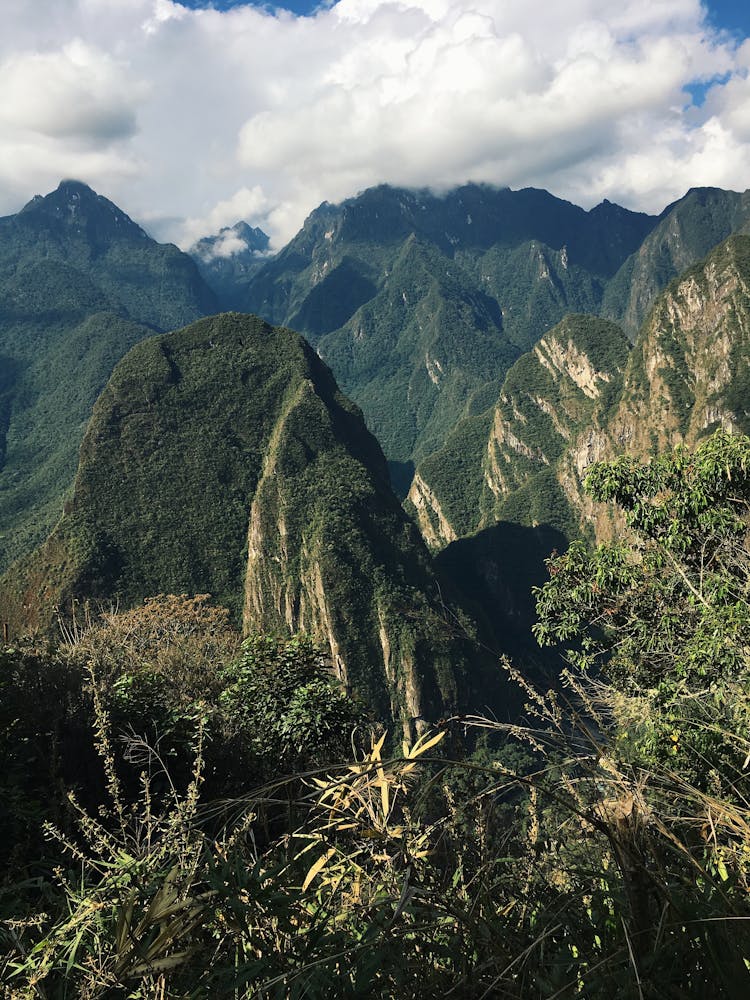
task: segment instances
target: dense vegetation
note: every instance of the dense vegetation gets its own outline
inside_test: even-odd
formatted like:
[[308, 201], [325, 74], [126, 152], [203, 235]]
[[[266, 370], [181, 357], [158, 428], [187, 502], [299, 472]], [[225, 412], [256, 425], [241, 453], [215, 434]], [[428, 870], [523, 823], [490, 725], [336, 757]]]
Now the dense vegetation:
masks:
[[[278, 319], [303, 327], [315, 343], [251, 317], [228, 313], [155, 337], [213, 308], [214, 299], [191, 262], [174, 248], [158, 247], [116, 207], [69, 181], [0, 225], [0, 511], [5, 559], [26, 552], [0, 582], [2, 622], [45, 625], [43, 632], [0, 648], [0, 985], [8, 998], [439, 997], [745, 998], [750, 987], [748, 744], [750, 439], [710, 433], [718, 424], [746, 428], [750, 238], [736, 235], [666, 289], [632, 349], [617, 325], [576, 311], [607, 311], [630, 324], [674, 275], [747, 220], [747, 199], [729, 192], [693, 191], [657, 221], [605, 204], [588, 213], [539, 191], [509, 192], [468, 185], [443, 197], [381, 188], [315, 212], [287, 249], [261, 266], [264, 235], [239, 225], [198, 249], [216, 287]], [[456, 539], [433, 560], [391, 491], [384, 455], [319, 355], [357, 397], [407, 485], [414, 461]], [[619, 527], [609, 545], [568, 544], [597, 504]], [[587, 464], [628, 440], [639, 455], [595, 467], [581, 484]], [[75, 488], [69, 489], [76, 451], [93, 400], [106, 381], [83, 440]], [[223, 258], [222, 240], [245, 239], [248, 253]], [[498, 711], [491, 721], [456, 711], [479, 705]], [[61, 512], [63, 518], [35, 552], [31, 545]], [[513, 655], [501, 672], [489, 648]], [[529, 647], [531, 621], [543, 649]]]
[[750, 221], [750, 197], [747, 192], [741, 193], [713, 188], [696, 188], [689, 191], [682, 199], [665, 209], [658, 223], [645, 239], [637, 254], [631, 254], [608, 284], [602, 306], [602, 314], [618, 322], [633, 340], [636, 336], [658, 294], [675, 278], [702, 259], [716, 246], [735, 232], [747, 232]]
[[622, 386], [623, 373], [630, 353], [627, 339], [616, 325], [590, 315], [570, 314], [511, 366], [496, 397], [485, 412], [461, 420], [448, 436], [446, 444], [418, 466], [418, 473], [429, 485], [456, 534], [463, 537], [501, 520], [527, 526], [545, 524], [571, 539], [580, 533], [579, 515], [571, 506], [555, 476], [555, 465], [573, 440], [591, 427], [595, 414], [601, 419]]
[[512, 366], [493, 405], [485, 414], [460, 421], [443, 447], [416, 468], [429, 502], [416, 511], [420, 524], [430, 527], [439, 547], [450, 540], [450, 532], [439, 529], [435, 507], [455, 533], [463, 536], [498, 522], [550, 526], [571, 539], [594, 532], [600, 537], [617, 530], [618, 518], [596, 506], [582, 491], [582, 475], [590, 462], [615, 456], [625, 448], [637, 456], [657, 455], [679, 443], [694, 445], [720, 427], [742, 431], [748, 428], [747, 361], [750, 339], [750, 237], [736, 233], [668, 285], [654, 304], [632, 348], [622, 331], [610, 322], [590, 316], [569, 315]]
[[118, 208], [82, 184], [64, 181], [53, 194], [33, 199], [20, 213], [0, 220], [0, 571], [44, 538], [57, 519], [75, 473], [78, 446], [95, 401], [117, 363], [134, 344], [158, 330], [167, 330], [217, 310], [216, 299], [202, 280], [192, 260], [175, 247], [156, 244]]
[[[593, 469], [586, 486], [595, 498], [621, 505], [631, 527], [629, 539], [588, 552], [579, 545], [550, 563], [550, 581], [538, 591], [539, 639], [570, 643], [565, 694], [534, 690], [517, 675], [530, 701], [528, 726], [467, 719], [401, 744], [348, 700], [309, 641], [253, 637], [240, 645], [223, 612], [200, 599], [161, 598], [131, 612], [75, 622], [54, 647], [18, 646], [3, 650], [2, 816], [11, 833], [0, 841], [8, 856], [2, 895], [2, 978], [12, 997], [440, 997], [741, 998], [748, 990], [748, 717], [750, 439], [717, 435], [692, 452], [681, 451], [644, 466], [628, 459]], [[49, 695], [44, 715], [36, 702], [42, 689]]]
[[361, 406], [369, 426], [379, 439], [390, 461], [418, 461], [441, 447], [478, 389], [496, 396], [503, 377], [515, 359], [569, 312], [597, 312], [606, 283], [651, 230], [656, 219], [605, 203], [589, 213], [544, 191], [499, 189], [468, 184], [442, 195], [379, 186], [337, 206], [325, 204], [310, 215], [300, 233], [275, 257], [245, 280], [245, 298], [235, 291], [231, 300], [275, 323], [287, 324], [307, 336], [331, 367], [344, 391]]
[[[92, 406], [116, 363], [132, 345], [152, 333], [177, 327], [219, 308], [211, 284], [225, 307], [249, 309], [305, 332], [330, 365], [340, 385], [360, 405], [392, 464], [399, 494], [406, 494], [413, 465], [440, 452], [457, 423], [493, 406], [512, 362], [569, 312], [601, 312], [623, 322], [631, 335], [664, 285], [721, 239], [747, 225], [747, 198], [730, 192], [699, 188], [665, 211], [660, 221], [605, 203], [588, 213], [541, 190], [509, 191], [471, 184], [443, 195], [377, 187], [339, 206], [321, 205], [283, 252], [268, 260], [265, 234], [241, 223], [193, 247], [196, 264], [174, 247], [158, 245], [114, 205], [77, 182], [65, 181], [50, 196], [36, 198], [16, 215], [0, 220], [0, 571], [43, 539], [58, 517], [75, 471], [76, 453]], [[474, 504], [479, 473], [474, 469], [454, 515], [462, 529]]]
[[385, 458], [356, 407], [340, 393], [328, 369], [300, 336], [242, 314], [224, 314], [139, 343], [121, 362], [98, 401], [82, 445], [74, 492], [62, 519], [44, 544], [16, 565], [0, 580], [0, 608], [17, 635], [23, 627], [47, 627], [56, 607], [67, 609], [74, 600], [115, 600], [128, 607], [157, 592], [211, 592], [244, 628], [307, 630], [330, 648], [338, 673], [382, 718], [396, 718], [408, 726], [421, 716], [435, 718], [469, 701], [474, 681], [464, 679], [468, 653], [463, 616], [444, 601], [427, 550], [390, 489]]

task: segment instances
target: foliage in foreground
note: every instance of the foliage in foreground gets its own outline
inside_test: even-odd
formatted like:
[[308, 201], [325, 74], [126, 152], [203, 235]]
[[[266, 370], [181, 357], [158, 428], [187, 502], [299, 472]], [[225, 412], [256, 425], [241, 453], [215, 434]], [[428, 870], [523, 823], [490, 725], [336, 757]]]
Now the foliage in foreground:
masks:
[[[102, 795], [92, 809], [73, 799], [74, 822], [48, 824], [47, 872], [27, 864], [34, 890], [9, 882], [0, 901], [4, 912], [2, 981], [13, 998], [383, 997], [650, 998], [745, 998], [750, 987], [750, 808], [748, 802], [748, 597], [747, 530], [750, 507], [750, 440], [716, 436], [698, 448], [642, 466], [627, 460], [594, 470], [587, 486], [597, 498], [613, 500], [629, 511], [632, 539], [588, 553], [578, 547], [550, 563], [550, 581], [538, 594], [540, 639], [570, 643], [569, 665], [558, 692], [537, 693], [517, 675], [529, 698], [528, 724], [508, 728], [477, 719], [462, 723], [489, 731], [473, 752], [460, 752], [461, 733], [427, 732], [415, 743], [396, 746], [376, 734], [348, 761], [345, 741], [309, 757], [292, 781], [272, 772], [256, 790], [220, 802], [208, 762], [217, 730], [210, 710], [195, 711], [184, 728], [183, 761], [191, 761], [181, 782], [169, 783], [170, 765], [157, 744], [129, 739], [124, 763], [115, 740], [114, 715], [93, 684], [90, 706], [103, 773]], [[253, 699], [231, 701], [237, 752], [257, 738], [242, 712], [283, 713], [290, 700], [270, 695], [309, 653], [309, 647], [257, 639], [227, 669], [234, 678], [245, 676]], [[267, 737], [283, 755], [284, 731], [270, 724]]]

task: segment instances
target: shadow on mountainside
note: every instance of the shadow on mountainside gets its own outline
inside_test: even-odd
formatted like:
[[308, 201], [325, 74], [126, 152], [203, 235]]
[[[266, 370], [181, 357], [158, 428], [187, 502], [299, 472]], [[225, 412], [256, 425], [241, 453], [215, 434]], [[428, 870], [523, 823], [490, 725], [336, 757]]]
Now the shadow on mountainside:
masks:
[[[435, 563], [440, 575], [449, 580], [462, 597], [464, 605], [479, 623], [483, 640], [498, 657], [506, 653], [529, 679], [542, 684], [555, 684], [562, 662], [558, 653], [538, 646], [530, 630], [536, 619], [532, 588], [543, 585], [548, 578], [545, 562], [553, 553], [561, 554], [567, 549], [568, 540], [559, 530], [544, 524], [532, 528], [517, 523], [500, 522], [491, 527], [452, 543], [436, 556]], [[496, 685], [490, 681], [489, 689], [476, 692], [491, 710], [499, 713], [508, 711], [508, 691], [495, 691]], [[525, 699], [519, 694], [519, 707]]]

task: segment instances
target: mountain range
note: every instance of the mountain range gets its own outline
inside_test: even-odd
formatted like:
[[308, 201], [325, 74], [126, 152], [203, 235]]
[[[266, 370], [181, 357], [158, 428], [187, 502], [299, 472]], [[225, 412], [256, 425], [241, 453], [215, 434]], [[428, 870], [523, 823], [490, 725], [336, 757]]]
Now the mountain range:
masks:
[[324, 204], [309, 216], [299, 234], [246, 282], [244, 296], [233, 296], [246, 310], [301, 331], [331, 366], [344, 391], [357, 401], [396, 470], [404, 469], [397, 485], [406, 485], [409, 467], [440, 447], [457, 419], [495, 398], [509, 366], [548, 328], [569, 312], [598, 312], [607, 283], [658, 221], [605, 202], [590, 213], [539, 190], [513, 191], [469, 184], [443, 196], [382, 186], [336, 206]]
[[0, 617], [15, 629], [49, 625], [56, 609], [87, 598], [135, 603], [157, 592], [211, 592], [246, 629], [309, 630], [325, 645], [340, 676], [380, 717], [413, 721], [506, 698], [490, 660], [501, 650], [538, 660], [530, 644], [531, 587], [544, 579], [544, 558], [574, 537], [603, 537], [617, 528], [582, 495], [581, 480], [590, 462], [629, 450], [645, 456], [698, 440], [717, 426], [749, 430], [748, 328], [750, 301], [750, 194], [696, 188], [655, 218], [605, 202], [588, 212], [542, 191], [467, 185], [442, 195], [380, 186], [336, 206], [321, 204], [286, 248], [272, 256], [266, 235], [243, 221], [199, 242], [189, 254], [158, 244], [113, 204], [78, 182], [64, 181], [57, 190], [0, 222], [0, 573]]

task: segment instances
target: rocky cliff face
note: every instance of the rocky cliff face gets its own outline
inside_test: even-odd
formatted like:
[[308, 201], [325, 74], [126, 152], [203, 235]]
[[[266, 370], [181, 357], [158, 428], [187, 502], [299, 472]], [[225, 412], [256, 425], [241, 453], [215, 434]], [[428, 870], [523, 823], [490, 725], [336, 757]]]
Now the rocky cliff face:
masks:
[[692, 445], [720, 424], [730, 429], [746, 429], [750, 402], [741, 389], [746, 386], [750, 329], [750, 237], [736, 235], [713, 251], [703, 263], [687, 271], [661, 295], [639, 335], [626, 372], [621, 399], [606, 423], [606, 434], [612, 444], [643, 455], [682, 443]]
[[328, 647], [336, 672], [381, 718], [398, 718], [407, 726], [451, 708], [456, 702], [455, 668], [460, 670], [462, 653], [449, 635], [428, 553], [389, 487], [385, 459], [356, 407], [340, 394], [328, 369], [301, 337], [248, 316], [225, 314], [138, 344], [118, 366], [97, 403], [83, 443], [73, 498], [58, 526], [41, 548], [15, 565], [0, 583], [0, 616], [15, 627], [44, 625], [56, 604], [63, 607], [72, 599], [117, 599], [126, 606], [158, 592], [208, 592], [231, 609], [246, 629], [307, 630]]
[[[585, 316], [569, 316], [510, 368], [495, 406], [486, 439], [473, 435], [470, 422], [459, 424], [447, 448], [420, 466], [409, 498], [426, 542], [434, 549], [501, 520], [524, 525], [547, 524], [569, 536], [595, 531], [601, 538], [616, 529], [602, 510], [594, 509], [581, 487], [590, 464], [626, 453], [647, 457], [683, 443], [690, 446], [717, 427], [747, 431], [750, 427], [750, 237], [736, 234], [676, 280], [659, 296], [633, 347], [615, 324]], [[459, 454], [470, 471], [458, 474], [450, 456]]]
[[[484, 438], [471, 438], [478, 421], [459, 425], [448, 447], [419, 469], [409, 497], [426, 540], [433, 549], [441, 548], [460, 534], [467, 534], [503, 520], [532, 525], [543, 522], [565, 532], [571, 529], [571, 515], [554, 473], [559, 459], [619, 386], [630, 349], [626, 337], [615, 325], [589, 316], [571, 315], [554, 328], [509, 370], [496, 403], [485, 417], [487, 429]], [[456, 473], [452, 453], [471, 455], [475, 476], [460, 475], [463, 490], [455, 491]]]
[[444, 513], [439, 499], [420, 473], [416, 473], [408, 494], [407, 501], [414, 513], [422, 535], [428, 546], [434, 550], [438, 550], [458, 538], [456, 530]]
[[508, 498], [534, 475], [552, 467], [581, 430], [589, 424], [594, 413], [619, 382], [628, 357], [628, 343], [619, 328], [609, 323], [584, 316], [569, 316], [542, 339], [509, 372], [496, 406], [484, 464], [484, 480], [490, 501], [483, 504], [482, 519], [485, 523], [498, 519]]
[[737, 235], [720, 245], [700, 264], [688, 270], [660, 296], [642, 328], [629, 359], [616, 405], [606, 412], [596, 412], [590, 425], [578, 435], [559, 464], [558, 477], [571, 503], [581, 512], [583, 522], [592, 523], [598, 537], [607, 537], [616, 527], [602, 510], [595, 509], [581, 491], [580, 482], [590, 464], [626, 453], [645, 458], [683, 444], [691, 447], [718, 427], [747, 433], [750, 428], [750, 237]]

